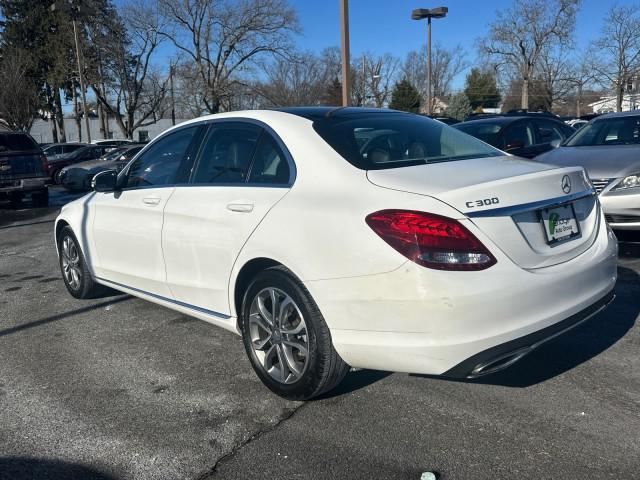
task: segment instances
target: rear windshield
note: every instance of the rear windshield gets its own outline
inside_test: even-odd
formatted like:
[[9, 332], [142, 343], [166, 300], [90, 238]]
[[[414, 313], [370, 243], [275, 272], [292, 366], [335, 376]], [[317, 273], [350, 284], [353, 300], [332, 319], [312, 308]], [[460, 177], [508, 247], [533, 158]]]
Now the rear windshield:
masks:
[[408, 114], [382, 113], [355, 116], [329, 117], [316, 120], [313, 125], [318, 134], [335, 150], [349, 162], [358, 168], [366, 170], [375, 170], [396, 168], [415, 165], [503, 155], [500, 151], [485, 144], [440, 122], [424, 117]]
[[26, 151], [30, 152], [39, 150], [39, 147], [31, 137], [25, 134], [13, 133], [8, 134], [6, 133], [0, 133], [0, 152], [22, 151]]
[[498, 135], [503, 126], [497, 123], [481, 122], [475, 122], [471, 121], [458, 124], [456, 124], [454, 128], [464, 132], [492, 145], [497, 145], [498, 141]]
[[606, 119], [600, 119], [592, 122], [586, 125], [579, 130], [566, 142], [566, 146], [576, 147], [583, 146], [617, 145], [634, 144], [640, 144], [640, 116], [629, 116], [627, 117], [614, 117]]

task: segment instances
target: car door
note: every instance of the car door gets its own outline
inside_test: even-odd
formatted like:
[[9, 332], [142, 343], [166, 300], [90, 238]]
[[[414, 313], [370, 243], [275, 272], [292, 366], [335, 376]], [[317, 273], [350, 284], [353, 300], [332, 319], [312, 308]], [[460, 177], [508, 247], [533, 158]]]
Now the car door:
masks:
[[228, 287], [231, 271], [238, 254], [251, 234], [268, 212], [289, 190], [292, 181], [293, 163], [283, 144], [270, 132], [253, 123], [233, 121], [212, 124], [194, 166], [190, 186], [177, 186], [165, 209], [162, 242], [169, 288], [177, 301], [214, 313], [229, 315]]
[[535, 139], [535, 134], [532, 122], [528, 119], [516, 121], [505, 127], [502, 137], [503, 150], [511, 154], [527, 158], [533, 158], [535, 155], [534, 151]]
[[95, 193], [91, 203], [94, 213], [91, 236], [96, 256], [93, 262], [96, 276], [103, 279], [150, 293], [170, 298], [171, 294], [166, 285], [166, 276], [161, 244], [161, 236], [163, 221], [163, 210], [177, 183], [188, 178], [185, 168], [192, 156], [200, 126], [194, 125], [176, 130], [162, 137], [152, 144], [119, 175], [119, 182], [122, 186], [120, 191], [105, 193]]

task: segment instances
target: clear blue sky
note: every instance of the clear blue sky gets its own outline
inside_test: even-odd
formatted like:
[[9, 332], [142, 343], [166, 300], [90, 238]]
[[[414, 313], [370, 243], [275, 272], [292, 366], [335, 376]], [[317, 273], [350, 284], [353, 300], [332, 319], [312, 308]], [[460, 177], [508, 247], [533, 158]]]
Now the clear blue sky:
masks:
[[[445, 4], [449, 9], [448, 17], [433, 22], [432, 39], [448, 46], [459, 44], [466, 50], [469, 62], [473, 62], [476, 54], [475, 40], [485, 34], [488, 26], [495, 17], [496, 10], [507, 8], [512, 4], [512, 0], [448, 0], [442, 1], [398, 0], [349, 0], [351, 55], [356, 56], [366, 50], [380, 54], [388, 52], [402, 58], [406, 52], [419, 48], [426, 43], [426, 21], [411, 21], [410, 14], [414, 8], [431, 8]], [[325, 47], [340, 44], [339, 14], [339, 0], [291, 0], [292, 5], [297, 9], [303, 30], [302, 34], [297, 40], [298, 48], [319, 51]], [[576, 46], [580, 48], [599, 35], [602, 24], [602, 18], [615, 2], [614, 0], [584, 0], [577, 18], [576, 33]], [[454, 83], [454, 88], [460, 88], [464, 81], [464, 73]], [[638, 4], [638, 0], [622, 0], [618, 4]]]
[[[410, 14], [414, 8], [431, 8], [444, 5], [450, 9], [447, 18], [433, 21], [433, 40], [451, 48], [459, 43], [466, 52], [468, 62], [473, 66], [476, 55], [476, 40], [485, 35], [489, 24], [494, 20], [496, 11], [510, 7], [514, 0], [349, 0], [351, 55], [355, 57], [366, 51], [378, 54], [389, 53], [401, 58], [409, 51], [421, 48], [426, 44], [426, 21], [411, 21]], [[294, 40], [298, 49], [318, 52], [327, 47], [340, 46], [339, 0], [288, 0], [298, 13], [302, 31]], [[599, 36], [603, 17], [614, 4], [626, 5], [640, 3], [640, 0], [583, 0], [578, 15], [575, 35], [577, 48], [581, 50], [593, 39]], [[177, 54], [169, 42], [165, 42], [160, 49], [157, 61], [168, 66], [169, 60]], [[465, 70], [453, 81], [453, 88], [458, 89], [464, 86]], [[124, 0], [115, 0], [115, 4], [121, 4]]]

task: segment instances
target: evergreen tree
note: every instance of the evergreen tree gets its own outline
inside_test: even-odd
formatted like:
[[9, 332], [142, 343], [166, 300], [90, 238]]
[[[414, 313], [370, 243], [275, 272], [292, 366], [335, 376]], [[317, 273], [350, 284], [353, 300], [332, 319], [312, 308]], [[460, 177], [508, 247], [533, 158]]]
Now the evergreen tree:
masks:
[[395, 84], [389, 108], [404, 111], [415, 113], [419, 113], [422, 98], [416, 88], [405, 78]]
[[464, 92], [469, 100], [472, 109], [475, 110], [479, 107], [492, 108], [496, 108], [500, 102], [501, 96], [499, 92], [494, 74], [490, 70], [482, 71], [478, 68], [473, 68], [466, 78], [465, 88]]
[[458, 120], [463, 121], [472, 111], [471, 105], [465, 93], [461, 92], [451, 96], [446, 112], [447, 115]]
[[324, 94], [322, 104], [329, 106], [342, 106], [342, 83], [337, 77], [328, 85]]

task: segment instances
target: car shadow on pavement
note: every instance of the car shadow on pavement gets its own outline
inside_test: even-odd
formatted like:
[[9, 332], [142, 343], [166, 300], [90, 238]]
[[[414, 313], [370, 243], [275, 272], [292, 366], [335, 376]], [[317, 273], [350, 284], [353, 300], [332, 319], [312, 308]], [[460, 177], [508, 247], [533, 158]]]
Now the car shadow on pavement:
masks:
[[29, 457], [0, 457], [0, 480], [68, 480], [72, 479], [93, 480], [116, 480], [114, 476], [101, 472], [94, 467], [57, 460], [33, 458]]
[[640, 312], [640, 302], [636, 301], [640, 293], [640, 277], [636, 271], [624, 267], [618, 267], [618, 282], [615, 289], [616, 297], [607, 309], [576, 328], [544, 344], [506, 370], [475, 379], [454, 379], [424, 375], [413, 375], [417, 377], [439, 378], [447, 381], [504, 386], [518, 388], [523, 388], [538, 384], [562, 374], [595, 357], [608, 349], [620, 340], [633, 327]]
[[46, 324], [61, 320], [80, 314], [104, 307], [127, 300], [131, 299], [132, 297], [128, 295], [123, 295], [122, 293], [111, 290], [114, 297], [102, 302], [93, 304], [66, 312], [53, 315], [16, 326], [0, 330], [0, 337], [6, 336], [15, 333], [33, 328]]
[[359, 390], [377, 382], [392, 374], [392, 372], [370, 370], [364, 369], [357, 369], [349, 372], [341, 383], [334, 389], [314, 399], [315, 400], [321, 400], [340, 396]]

